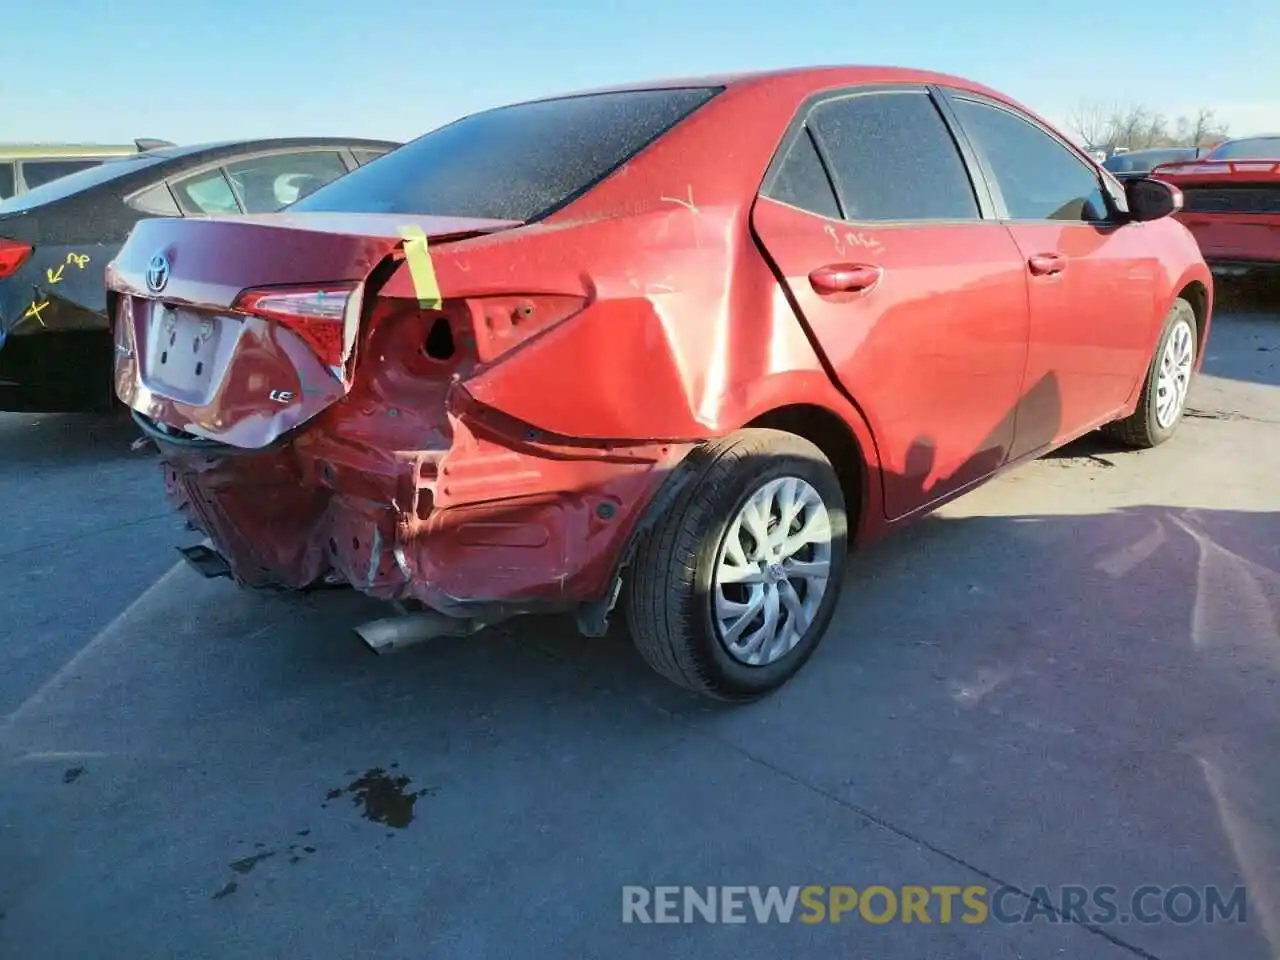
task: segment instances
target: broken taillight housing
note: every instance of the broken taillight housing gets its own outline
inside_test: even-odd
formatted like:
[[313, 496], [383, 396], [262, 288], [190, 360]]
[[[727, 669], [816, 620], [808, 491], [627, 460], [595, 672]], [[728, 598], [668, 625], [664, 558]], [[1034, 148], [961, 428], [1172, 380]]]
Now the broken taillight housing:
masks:
[[5, 238], [0, 238], [0, 279], [6, 278], [14, 274], [30, 255], [33, 248], [28, 244]]
[[281, 324], [303, 339], [323, 362], [332, 367], [342, 366], [345, 357], [346, 319], [358, 284], [339, 284], [313, 285], [301, 287], [249, 289], [241, 293], [233, 305], [236, 311]]

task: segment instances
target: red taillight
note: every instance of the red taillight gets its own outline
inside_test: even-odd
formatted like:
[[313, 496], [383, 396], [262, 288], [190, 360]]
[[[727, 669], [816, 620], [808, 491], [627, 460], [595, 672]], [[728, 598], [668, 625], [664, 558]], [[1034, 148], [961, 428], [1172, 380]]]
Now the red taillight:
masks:
[[345, 353], [345, 324], [348, 308], [357, 288], [357, 284], [331, 284], [292, 288], [263, 288], [244, 291], [236, 300], [234, 307], [237, 311], [281, 324], [305, 340], [320, 359], [331, 367], [342, 366]]
[[0, 279], [6, 278], [14, 274], [30, 255], [33, 249], [30, 245], [10, 239], [0, 238]]

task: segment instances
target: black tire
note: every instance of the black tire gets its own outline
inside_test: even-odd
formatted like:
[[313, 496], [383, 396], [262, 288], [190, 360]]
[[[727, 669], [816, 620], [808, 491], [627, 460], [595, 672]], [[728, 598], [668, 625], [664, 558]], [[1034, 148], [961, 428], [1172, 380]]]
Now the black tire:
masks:
[[[769, 429], [745, 429], [692, 452], [694, 476], [687, 490], [643, 537], [627, 578], [626, 616], [632, 638], [643, 659], [660, 674], [679, 685], [709, 697], [727, 701], [751, 701], [779, 688], [805, 664], [826, 632], [838, 601], [847, 554], [847, 516], [840, 483], [829, 461], [815, 445], [794, 434]], [[792, 649], [768, 665], [751, 666], [735, 658], [721, 641], [712, 613], [713, 573], [728, 527], [751, 496], [769, 482], [782, 477], [796, 477], [808, 483], [823, 501], [831, 526], [830, 566], [825, 590], [808, 627]]]
[[1102, 433], [1108, 438], [1134, 449], [1148, 449], [1165, 442], [1173, 436], [1185, 413], [1186, 401], [1185, 395], [1174, 419], [1166, 426], [1159, 423], [1156, 404], [1157, 382], [1163, 357], [1167, 346], [1180, 326], [1185, 325], [1190, 329], [1193, 368], [1200, 347], [1195, 313], [1189, 302], [1178, 298], [1170, 308], [1148, 368], [1137, 408], [1131, 416], [1103, 426]]

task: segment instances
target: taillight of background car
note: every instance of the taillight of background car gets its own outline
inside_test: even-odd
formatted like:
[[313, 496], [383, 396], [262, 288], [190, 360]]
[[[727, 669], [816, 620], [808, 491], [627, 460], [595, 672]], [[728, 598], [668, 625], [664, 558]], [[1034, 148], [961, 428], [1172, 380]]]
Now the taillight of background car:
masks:
[[0, 237], [0, 279], [4, 279], [14, 274], [29, 257], [33, 248], [28, 244]]

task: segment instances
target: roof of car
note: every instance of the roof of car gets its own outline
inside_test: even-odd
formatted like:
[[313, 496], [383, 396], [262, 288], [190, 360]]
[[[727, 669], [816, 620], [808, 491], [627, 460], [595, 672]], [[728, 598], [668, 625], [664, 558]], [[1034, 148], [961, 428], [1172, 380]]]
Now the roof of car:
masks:
[[149, 155], [164, 158], [176, 158], [204, 152], [217, 152], [227, 150], [254, 150], [280, 148], [284, 149], [302, 146], [393, 147], [401, 145], [395, 141], [353, 137], [316, 136], [304, 137], [265, 138], [242, 140], [224, 140], [165, 147], [147, 151]]
[[955, 86], [1007, 99], [993, 90], [962, 77], [914, 68], [883, 65], [820, 65], [669, 78], [632, 82], [551, 95], [539, 99], [549, 99], [635, 90], [725, 86], [730, 87], [793, 81], [808, 81], [816, 87], [830, 87], [848, 84], [882, 82], [927, 83]]

